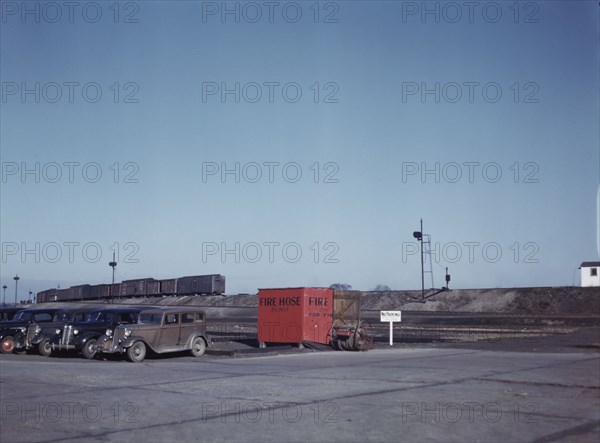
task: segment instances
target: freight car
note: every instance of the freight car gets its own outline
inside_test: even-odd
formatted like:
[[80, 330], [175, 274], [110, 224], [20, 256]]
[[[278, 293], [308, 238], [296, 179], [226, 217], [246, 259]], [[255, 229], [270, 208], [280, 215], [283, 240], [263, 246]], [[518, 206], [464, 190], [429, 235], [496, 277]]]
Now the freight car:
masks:
[[37, 299], [38, 303], [50, 302], [98, 300], [107, 300], [117, 298], [160, 296], [215, 295], [222, 295], [225, 291], [225, 276], [218, 274], [207, 275], [187, 276], [178, 278], [158, 280], [150, 278], [127, 280], [120, 283], [92, 285], [79, 285], [64, 289], [50, 289], [37, 293]]
[[209, 294], [222, 295], [225, 291], [225, 277], [217, 274], [217, 275], [192, 276], [177, 278], [177, 295], [191, 295], [195, 294], [199, 295], [204, 294], [211, 295]]

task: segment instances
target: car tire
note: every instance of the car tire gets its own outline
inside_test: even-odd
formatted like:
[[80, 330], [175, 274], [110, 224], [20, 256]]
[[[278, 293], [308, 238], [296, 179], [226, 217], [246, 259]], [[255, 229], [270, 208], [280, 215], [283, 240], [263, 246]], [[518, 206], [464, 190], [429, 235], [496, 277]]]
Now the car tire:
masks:
[[191, 348], [191, 352], [192, 356], [197, 357], [203, 356], [206, 350], [206, 344], [203, 338], [202, 337], [198, 337], [193, 340]]
[[93, 359], [96, 353], [96, 346], [97, 340], [95, 339], [89, 339], [85, 344], [83, 348], [82, 349], [82, 355], [87, 359]]
[[15, 345], [14, 338], [11, 336], [6, 336], [2, 339], [1, 343], [0, 352], [3, 354], [8, 354], [13, 352]]
[[40, 355], [48, 357], [52, 354], [52, 348], [50, 342], [50, 340], [46, 338], [41, 341], [38, 346], [38, 351]]
[[145, 357], [146, 353], [146, 348], [145, 344], [141, 341], [137, 341], [131, 345], [126, 351], [127, 359], [131, 362], [137, 363], [143, 361]]

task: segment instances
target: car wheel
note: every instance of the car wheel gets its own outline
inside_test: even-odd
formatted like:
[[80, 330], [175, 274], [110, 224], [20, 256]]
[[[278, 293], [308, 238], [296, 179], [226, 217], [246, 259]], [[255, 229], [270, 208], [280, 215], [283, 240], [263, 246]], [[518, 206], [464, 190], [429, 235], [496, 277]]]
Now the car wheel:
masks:
[[93, 359], [96, 353], [96, 346], [97, 340], [95, 339], [89, 339], [85, 344], [83, 348], [82, 349], [82, 353], [85, 358], [89, 359]]
[[194, 357], [199, 357], [203, 355], [205, 353], [206, 349], [206, 344], [203, 338], [202, 337], [198, 337], [192, 342], [191, 353]]
[[12, 353], [14, 349], [15, 345], [14, 338], [11, 336], [7, 336], [2, 339], [1, 345], [0, 352], [4, 354]]
[[135, 362], [140, 362], [144, 360], [146, 353], [146, 348], [145, 344], [141, 341], [136, 341], [132, 346], [128, 348], [126, 353], [128, 361]]
[[49, 339], [44, 339], [39, 343], [38, 347], [38, 351], [40, 355], [48, 357], [50, 356], [52, 352], [52, 348]]

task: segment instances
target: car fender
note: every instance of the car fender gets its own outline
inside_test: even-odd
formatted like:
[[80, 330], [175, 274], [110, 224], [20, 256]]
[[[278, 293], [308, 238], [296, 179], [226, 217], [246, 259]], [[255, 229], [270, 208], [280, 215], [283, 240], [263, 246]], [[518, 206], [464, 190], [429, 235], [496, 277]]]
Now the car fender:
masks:
[[39, 333], [41, 334], [37, 334], [32, 338], [31, 343], [33, 345], [37, 345], [43, 341], [43, 340], [47, 339], [51, 340], [56, 334], [44, 333]]
[[84, 347], [87, 342], [91, 339], [98, 339], [101, 334], [93, 332], [88, 332], [78, 337], [74, 340], [74, 344], [76, 348], [76, 349], [80, 349]]
[[23, 334], [20, 329], [12, 328], [8, 329], [5, 329], [0, 332], [0, 340], [5, 338], [7, 336], [11, 336], [14, 340], [19, 334]]
[[139, 341], [143, 342], [146, 346], [148, 348], [154, 351], [154, 349], [147, 342], [143, 337], [137, 336], [131, 336], [126, 339], [120, 344], [120, 348], [125, 349], [131, 347], [135, 342]]
[[198, 333], [192, 334], [189, 338], [186, 344], [186, 347], [191, 349], [192, 344], [195, 339], [199, 337], [203, 339], [205, 342], [207, 347], [212, 345], [210, 344], [212, 344], [206, 335], [200, 332]]
[[[15, 349], [20, 349], [24, 347], [25, 347], [26, 336], [27, 335], [20, 331], [16, 331], [13, 335], [13, 337], [15, 345]], [[11, 334], [6, 334], [9, 335]]]

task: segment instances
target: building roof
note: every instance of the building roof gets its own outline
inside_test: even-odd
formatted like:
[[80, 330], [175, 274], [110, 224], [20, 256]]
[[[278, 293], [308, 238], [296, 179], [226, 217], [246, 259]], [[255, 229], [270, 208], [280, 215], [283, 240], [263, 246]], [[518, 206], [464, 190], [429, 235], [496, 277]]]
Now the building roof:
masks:
[[580, 266], [581, 267], [600, 267], [600, 261], [596, 261], [592, 262], [582, 262]]

